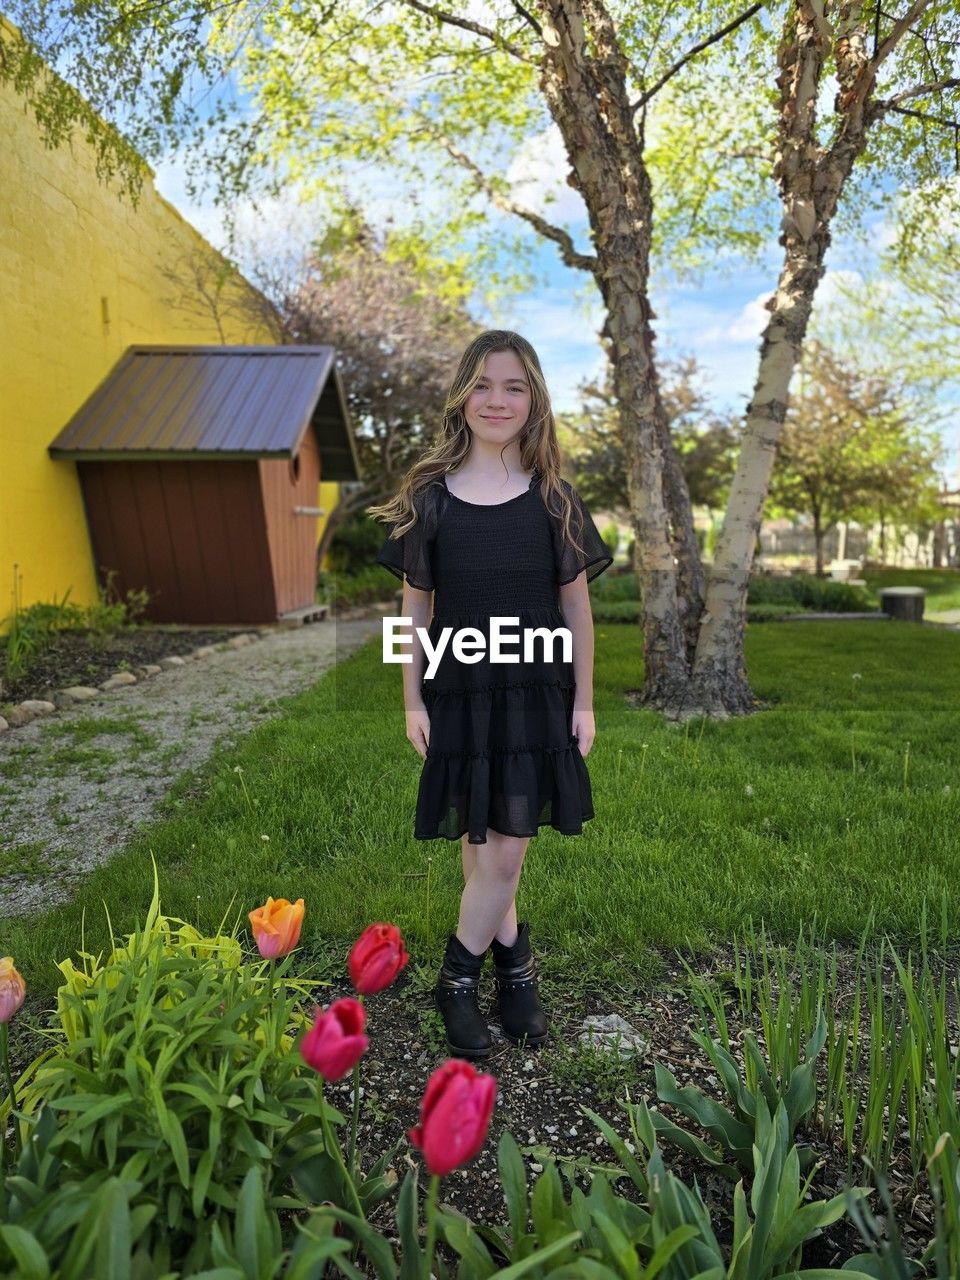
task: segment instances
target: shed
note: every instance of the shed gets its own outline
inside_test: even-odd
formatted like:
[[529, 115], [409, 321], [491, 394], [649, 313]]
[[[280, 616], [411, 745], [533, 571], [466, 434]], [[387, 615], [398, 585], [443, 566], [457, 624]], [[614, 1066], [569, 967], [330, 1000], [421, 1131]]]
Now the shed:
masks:
[[152, 596], [145, 615], [154, 622], [256, 624], [297, 616], [315, 605], [319, 481], [355, 481], [361, 476], [332, 346], [187, 346], [163, 344], [131, 346], [47, 448], [51, 457], [76, 463], [99, 582], [113, 570], [118, 592], [145, 587]]

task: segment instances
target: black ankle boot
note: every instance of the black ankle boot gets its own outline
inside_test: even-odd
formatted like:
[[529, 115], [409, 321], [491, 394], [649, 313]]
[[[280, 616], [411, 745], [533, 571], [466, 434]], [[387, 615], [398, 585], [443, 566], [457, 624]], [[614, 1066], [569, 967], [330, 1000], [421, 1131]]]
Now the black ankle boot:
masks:
[[518, 938], [511, 948], [494, 939], [491, 945], [495, 963], [495, 977], [501, 1024], [505, 1035], [514, 1045], [525, 1037], [528, 1046], [535, 1046], [543, 1043], [548, 1037], [549, 1023], [539, 998], [536, 967], [529, 943], [528, 922], [518, 924]]
[[487, 950], [479, 955], [470, 952], [455, 935], [450, 934], [435, 991], [435, 1000], [444, 1022], [448, 1047], [454, 1055], [464, 1057], [487, 1057], [492, 1049], [492, 1039], [487, 1023], [478, 1006], [478, 992], [480, 976]]

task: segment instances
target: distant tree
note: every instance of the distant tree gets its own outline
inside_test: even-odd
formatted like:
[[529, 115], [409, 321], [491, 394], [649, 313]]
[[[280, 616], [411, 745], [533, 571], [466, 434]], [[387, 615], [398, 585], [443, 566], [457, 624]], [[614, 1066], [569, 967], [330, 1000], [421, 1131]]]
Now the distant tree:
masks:
[[[667, 422], [678, 456], [692, 505], [720, 511], [724, 506], [735, 467], [740, 440], [740, 419], [735, 415], [723, 415], [712, 408], [701, 381], [703, 372], [695, 357], [689, 354], [672, 359], [661, 359], [661, 395]], [[581, 385], [581, 406], [574, 414], [561, 416], [560, 426], [569, 430], [567, 452], [577, 468], [579, 489], [592, 504], [629, 513], [625, 458], [619, 442], [617, 406], [610, 374], [603, 380]]]
[[260, 263], [252, 273], [259, 287], [273, 300], [280, 318], [282, 342], [331, 345], [337, 350], [337, 368], [342, 380], [364, 480], [341, 488], [339, 503], [329, 515], [318, 550], [318, 565], [339, 527], [362, 509], [391, 495], [403, 473], [421, 453], [439, 425], [447, 389], [462, 349], [478, 330], [461, 299], [441, 296], [440, 284], [434, 292], [421, 270], [415, 271], [386, 235], [376, 234], [355, 208], [323, 233], [293, 278], [267, 263]]
[[889, 520], [895, 512], [905, 522], [930, 519], [935, 511], [938, 480], [936, 469], [941, 447], [905, 390], [886, 376], [864, 371], [850, 361], [842, 361], [819, 341], [806, 343], [799, 380], [784, 423], [769, 496], [769, 507], [784, 514], [809, 516], [813, 523], [817, 576], [824, 576], [824, 539], [836, 522], [843, 519]]

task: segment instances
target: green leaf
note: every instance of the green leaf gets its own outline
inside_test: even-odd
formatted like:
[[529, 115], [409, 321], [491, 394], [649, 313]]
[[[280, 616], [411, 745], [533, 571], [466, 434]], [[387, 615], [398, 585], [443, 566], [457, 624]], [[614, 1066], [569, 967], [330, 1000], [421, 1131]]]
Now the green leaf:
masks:
[[561, 1253], [581, 1239], [581, 1233], [577, 1230], [564, 1235], [546, 1247], [538, 1250], [527, 1258], [508, 1267], [496, 1273], [497, 1280], [515, 1280], [529, 1272], [538, 1270], [541, 1264]]
[[645, 1195], [648, 1190], [647, 1178], [639, 1162], [626, 1146], [624, 1141], [606, 1120], [588, 1107], [581, 1104], [581, 1109], [602, 1132], [624, 1167], [636, 1187]]
[[472, 1223], [467, 1219], [458, 1215], [443, 1211], [438, 1211], [437, 1218], [438, 1227], [449, 1245], [455, 1250], [462, 1260], [461, 1266], [457, 1271], [458, 1280], [486, 1280], [498, 1271], [487, 1249], [483, 1244]]
[[508, 1212], [513, 1240], [514, 1252], [527, 1231], [528, 1215], [529, 1210], [525, 1167], [517, 1144], [512, 1134], [505, 1129], [498, 1144], [497, 1159], [498, 1169]]
[[19, 1268], [20, 1280], [47, 1280], [50, 1274], [49, 1262], [42, 1246], [30, 1232], [16, 1225], [4, 1224], [0, 1226], [0, 1236]]
[[400, 1280], [420, 1280], [425, 1264], [424, 1253], [419, 1244], [419, 1234], [417, 1192], [418, 1172], [415, 1165], [407, 1171], [400, 1189], [396, 1213], [396, 1219], [400, 1240], [401, 1265], [399, 1274]]
[[119, 1180], [112, 1178], [102, 1189], [99, 1198], [103, 1201], [99, 1216], [95, 1274], [99, 1280], [131, 1280], [131, 1251], [132, 1245], [129, 1206], [127, 1196]]

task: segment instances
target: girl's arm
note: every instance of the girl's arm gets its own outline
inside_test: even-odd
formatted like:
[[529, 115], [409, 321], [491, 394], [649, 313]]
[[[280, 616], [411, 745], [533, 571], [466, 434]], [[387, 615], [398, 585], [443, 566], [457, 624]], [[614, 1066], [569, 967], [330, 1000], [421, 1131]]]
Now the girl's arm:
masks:
[[406, 735], [422, 758], [426, 756], [426, 748], [429, 743], [429, 718], [422, 696], [420, 687], [426, 666], [426, 655], [416, 629], [420, 627], [427, 628], [432, 617], [433, 601], [433, 592], [415, 588], [405, 581], [403, 590], [402, 615], [411, 617], [413, 630], [411, 655], [412, 662], [402, 665], [403, 693], [406, 721]]
[[577, 736], [582, 756], [586, 756], [591, 748], [595, 735], [593, 700], [594, 633], [592, 613], [585, 570], [573, 582], [561, 585], [559, 589], [560, 611], [572, 637], [574, 675], [576, 686], [571, 733]]

